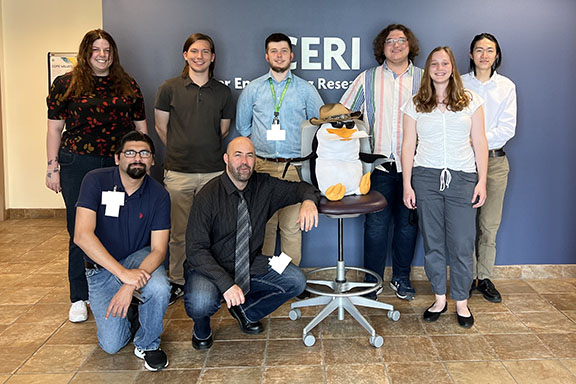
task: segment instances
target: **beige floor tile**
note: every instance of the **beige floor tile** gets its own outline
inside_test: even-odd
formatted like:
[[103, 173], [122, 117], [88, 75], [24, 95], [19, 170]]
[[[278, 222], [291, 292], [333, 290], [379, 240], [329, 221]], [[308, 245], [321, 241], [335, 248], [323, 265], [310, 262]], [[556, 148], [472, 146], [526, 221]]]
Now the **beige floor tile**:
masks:
[[45, 265], [41, 267], [38, 271], [38, 273], [43, 274], [56, 274], [66, 276], [68, 268], [68, 266], [67, 262], [53, 262]]
[[16, 290], [12, 290], [4, 291], [2, 295], [0, 295], [0, 305], [19, 305], [26, 304], [30, 305], [35, 304], [43, 297], [49, 292], [44, 288], [37, 288], [33, 286], [27, 286], [25, 287], [20, 287]]
[[0, 361], [0, 373], [6, 374], [15, 372], [22, 364], [32, 356], [38, 347], [37, 345], [33, 344], [28, 345], [12, 346], [3, 346], [2, 350], [4, 354], [3, 358]]
[[414, 362], [431, 361], [438, 361], [439, 357], [429, 338], [422, 336], [411, 336], [407, 337], [384, 337], [384, 343], [381, 349], [381, 352], [386, 363], [393, 362], [400, 362], [402, 363], [408, 361]]
[[96, 347], [85, 363], [85, 364], [80, 367], [79, 371], [137, 371], [145, 369], [143, 361], [134, 355], [134, 345], [129, 344], [115, 354], [113, 355], [108, 354], [98, 347]]
[[561, 361], [564, 366], [567, 367], [568, 370], [572, 372], [572, 374], [576, 376], [576, 359], [562, 359]]
[[80, 323], [73, 323], [66, 321], [50, 338], [46, 343], [50, 345], [69, 344], [97, 344], [97, 331], [96, 322], [92, 321], [88, 321]]
[[514, 378], [518, 384], [546, 383], [563, 384], [572, 384], [576, 382], [576, 377], [569, 372], [559, 360], [533, 360], [529, 361], [504, 361], [503, 363]]
[[334, 338], [339, 339], [339, 338], [356, 337], [369, 337], [368, 332], [353, 318], [346, 312], [344, 320], [338, 320], [337, 314], [335, 313], [331, 316], [325, 319], [322, 323], [322, 339]]
[[263, 364], [265, 351], [266, 342], [259, 340], [251, 340], [249, 341], [231, 341], [215, 342], [211, 349], [206, 362], [206, 367], [252, 367], [257, 366], [259, 367]]
[[0, 346], [22, 346], [37, 345], [38, 347], [60, 326], [62, 322], [43, 323], [15, 323], [7, 328], [0, 336]]
[[545, 299], [550, 301], [556, 308], [563, 311], [566, 310], [576, 310], [576, 293], [571, 293], [569, 294], [541, 294]]
[[187, 370], [192, 369], [198, 369], [202, 368], [206, 360], [209, 351], [201, 351], [195, 350], [192, 346], [191, 341], [187, 342], [174, 342], [170, 343], [166, 342], [162, 342], [161, 347], [163, 351], [167, 354], [169, 361], [169, 369], [183, 369]]
[[377, 334], [383, 336], [397, 336], [420, 335], [424, 335], [425, 331], [420, 321], [421, 315], [417, 314], [402, 314], [398, 321], [392, 321], [387, 315], [381, 316], [370, 316], [368, 320], [372, 325], [376, 331]]
[[327, 383], [330, 384], [389, 384], [390, 382], [387, 377], [384, 364], [368, 364], [346, 365], [342, 364], [340, 365], [329, 365], [326, 367]]
[[539, 334], [538, 336], [548, 347], [554, 354], [556, 358], [571, 359], [576, 358], [576, 333], [571, 333], [569, 334]]
[[524, 280], [531, 286], [539, 293], [576, 293], [576, 286], [574, 285], [566, 279], [534, 279], [530, 280]]
[[498, 358], [504, 360], [527, 359], [532, 359], [553, 358], [554, 356], [544, 344], [538, 339], [536, 335], [530, 334], [517, 334], [513, 335], [486, 335], [485, 338], [495, 351]]
[[550, 311], [555, 309], [549, 302], [538, 295], [513, 294], [511, 295], [504, 295], [503, 300], [504, 304], [512, 311], [516, 313], [520, 312]]
[[497, 288], [501, 294], [516, 294], [535, 293], [535, 291], [529, 284], [524, 281], [520, 280], [496, 280], [494, 282]]
[[433, 383], [437, 384], [452, 383], [452, 382], [443, 364], [439, 362], [411, 362], [409, 363], [386, 363], [387, 371], [392, 383], [412, 384]]
[[139, 373], [138, 371], [134, 371], [130, 372], [78, 372], [70, 384], [86, 384], [121, 383], [133, 383]]
[[39, 270], [42, 266], [38, 265], [33, 265], [26, 263], [8, 262], [6, 263], [0, 263], [0, 273], [4, 276], [7, 274], [17, 274], [28, 275], [34, 273]]
[[[294, 321], [287, 318], [276, 318], [272, 317], [269, 321], [268, 326], [268, 335], [269, 339], [295, 339], [302, 340], [302, 335], [303, 329], [312, 319], [312, 317], [303, 317]], [[312, 334], [319, 336], [321, 333], [322, 326], [321, 324], [312, 330]]]
[[0, 374], [0, 383], [4, 384], [7, 379], [11, 376], [7, 374]]
[[[433, 304], [435, 300], [435, 296], [433, 294], [429, 294], [427, 295], [417, 295], [413, 300], [409, 302], [414, 312], [414, 313], [422, 315], [428, 307], [429, 307]], [[449, 302], [449, 306], [451, 305]]]
[[506, 313], [510, 310], [502, 303], [495, 303], [489, 302], [483, 298], [484, 297], [480, 294], [475, 293], [468, 301], [468, 305], [470, 309], [474, 314], [487, 312], [492, 313]]
[[[343, 364], [370, 363], [381, 363], [382, 361], [380, 350], [371, 346], [368, 337], [362, 338], [330, 339], [323, 339], [322, 343], [324, 350], [324, 355], [325, 363], [330, 365]], [[384, 342], [386, 345], [386, 338]]]
[[30, 309], [30, 305], [0, 305], [0, 324], [5, 325], [9, 325], [16, 321], [18, 318]]
[[50, 345], [45, 345], [38, 350], [18, 371], [18, 373], [62, 372], [75, 371], [83, 364], [92, 353], [96, 347], [93, 345], [60, 345], [56, 346]]
[[4, 289], [14, 287], [19, 287], [28, 276], [28, 274], [12, 273], [4, 273], [6, 274], [2, 274], [2, 278], [0, 281], [0, 289]]
[[166, 369], [159, 372], [144, 371], [139, 373], [135, 382], [139, 384], [154, 384], [158, 383], [185, 384], [196, 383], [201, 372], [201, 369], [187, 370], [174, 370]]
[[262, 368], [259, 367], [255, 368], [215, 368], [205, 369], [202, 373], [199, 382], [201, 384], [252, 384], [261, 382], [262, 374]]
[[235, 319], [231, 318], [222, 318], [218, 323], [218, 327], [212, 327], [215, 340], [246, 340], [265, 339], [267, 335], [268, 319], [264, 319], [261, 321], [265, 328], [264, 332], [254, 335], [244, 333], [240, 328], [238, 323]]
[[576, 332], [576, 324], [561, 313], [557, 311], [551, 312], [517, 313], [517, 315], [520, 320], [529, 327], [532, 332], [539, 333], [565, 333]]
[[265, 365], [269, 367], [272, 366], [317, 365], [322, 365], [322, 344], [317, 342], [314, 346], [306, 347], [301, 340], [270, 340], [268, 343], [266, 355]]
[[73, 377], [74, 373], [70, 372], [71, 373], [49, 374], [17, 374], [12, 376], [5, 384], [43, 384], [47, 383], [54, 384], [65, 384], [69, 382]]
[[483, 334], [492, 334], [515, 333], [526, 333], [530, 331], [513, 313], [477, 313], [475, 316], [475, 326], [478, 331]]
[[[296, 300], [290, 300], [282, 305], [274, 311], [271, 315], [272, 318], [288, 318], [291, 307], [291, 304]], [[322, 306], [311, 306], [307, 307], [299, 308], [301, 312], [302, 317], [313, 317], [321, 310]]]
[[439, 354], [441, 359], [445, 361], [465, 361], [488, 360], [495, 360], [496, 357], [490, 346], [484, 339], [483, 336], [477, 335], [473, 335], [469, 336], [432, 336], [431, 339]]
[[[193, 321], [190, 319], [186, 320], [169, 320], [165, 326], [164, 331], [162, 335], [162, 340], [165, 342], [185, 342], [187, 341], [191, 343], [193, 331]], [[213, 332], [217, 321], [212, 320], [212, 326]]]
[[181, 299], [174, 304], [168, 308], [167, 315], [170, 310], [171, 310], [170, 316], [167, 318], [177, 320], [175, 319], [182, 320], [189, 320], [190, 318], [187, 314], [185, 310], [184, 301], [185, 300]]
[[565, 311], [561, 311], [574, 322], [576, 323], [576, 310], [563, 310]]
[[484, 384], [488, 383], [493, 384], [514, 384], [515, 382], [511, 375], [507, 371], [501, 362], [481, 361], [475, 362], [447, 362], [446, 367], [455, 384]]
[[450, 312], [450, 308], [447, 313], [441, 315], [439, 320], [430, 323], [423, 320], [422, 319], [422, 323], [427, 333], [431, 335], [437, 335], [456, 334], [469, 335], [478, 334], [478, 331], [474, 325], [472, 328], [464, 328], [459, 325], [457, 319], [454, 307], [454, 312]]
[[[398, 298], [394, 295], [395, 296], [379, 296], [378, 301], [382, 303], [388, 304], [393, 306], [394, 310], [398, 310], [402, 314], [415, 314], [414, 308], [410, 301], [402, 300]], [[376, 308], [362, 307], [358, 306], [358, 308], [363, 315], [372, 316], [386, 316], [389, 310], [385, 310]]]
[[47, 294], [38, 301], [39, 304], [55, 303], [59, 303], [66, 304], [70, 307], [70, 292], [68, 283], [66, 282], [65, 286], [49, 289]]
[[325, 382], [325, 376], [323, 368], [319, 366], [311, 366], [307, 367], [270, 367], [265, 369], [262, 384], [282, 384], [286, 383], [297, 384], [322, 383]]
[[70, 306], [69, 304], [58, 304], [54, 303], [50, 304], [41, 304], [39, 303], [32, 306], [28, 311], [18, 318], [17, 323], [33, 323], [56, 322], [62, 322], [67, 321], [68, 314]]

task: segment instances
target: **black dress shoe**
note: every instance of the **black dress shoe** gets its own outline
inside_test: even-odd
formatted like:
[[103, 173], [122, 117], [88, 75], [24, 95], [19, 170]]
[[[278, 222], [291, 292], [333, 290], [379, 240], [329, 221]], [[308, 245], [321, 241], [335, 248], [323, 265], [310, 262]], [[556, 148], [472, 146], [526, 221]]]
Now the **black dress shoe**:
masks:
[[311, 293], [305, 290], [301, 294], [296, 296], [296, 299], [299, 300], [303, 300], [311, 297]]
[[441, 314], [446, 312], [447, 310], [447, 304], [446, 302], [445, 306], [441, 312], [434, 312], [428, 311], [435, 305], [433, 304], [424, 312], [423, 319], [428, 322], [434, 322], [438, 320]]
[[264, 331], [264, 327], [259, 321], [255, 322], [250, 322], [239, 307], [240, 306], [232, 306], [228, 310], [232, 316], [238, 321], [240, 328], [244, 333], [249, 334], [258, 334]]
[[478, 280], [478, 284], [477, 289], [483, 296], [487, 301], [494, 303], [501, 303], [502, 299], [500, 294], [493, 284], [490, 279], [485, 279], [481, 280]]
[[206, 350], [210, 348], [213, 344], [213, 338], [212, 334], [206, 339], [201, 340], [201, 339], [196, 338], [196, 337], [193, 333], [192, 341], [192, 345], [194, 349], [199, 350]]
[[470, 315], [469, 317], [465, 317], [460, 315], [457, 313], [457, 317], [459, 325], [465, 328], [469, 328], [473, 326], [471, 325], [474, 325], [474, 318], [469, 308], [467, 309], [470, 311]]

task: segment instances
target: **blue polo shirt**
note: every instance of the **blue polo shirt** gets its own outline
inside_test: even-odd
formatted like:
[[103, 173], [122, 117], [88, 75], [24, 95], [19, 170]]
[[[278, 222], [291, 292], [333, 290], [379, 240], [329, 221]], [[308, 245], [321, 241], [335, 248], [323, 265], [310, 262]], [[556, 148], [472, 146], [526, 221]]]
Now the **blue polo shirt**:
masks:
[[110, 254], [117, 260], [121, 260], [133, 253], [151, 244], [151, 231], [164, 230], [170, 229], [170, 200], [169, 195], [162, 185], [148, 175], [144, 175], [144, 181], [140, 188], [130, 196], [125, 194], [124, 203], [120, 208], [118, 217], [105, 216], [106, 206], [102, 204], [102, 192], [116, 190], [120, 192], [125, 192], [120, 177], [118, 167], [111, 167], [93, 170], [87, 174], [83, 180], [78, 200], [76, 206], [89, 209], [97, 213], [97, 222], [95, 230], [95, 234]]

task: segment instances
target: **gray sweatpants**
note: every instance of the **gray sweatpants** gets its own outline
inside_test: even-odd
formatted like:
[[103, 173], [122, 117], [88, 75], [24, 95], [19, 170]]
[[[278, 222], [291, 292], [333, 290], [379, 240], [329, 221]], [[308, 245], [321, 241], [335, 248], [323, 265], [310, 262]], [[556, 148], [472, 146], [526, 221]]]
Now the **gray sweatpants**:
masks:
[[476, 209], [472, 208], [472, 198], [474, 189], [477, 182], [477, 174], [450, 170], [452, 179], [448, 187], [440, 192], [440, 179], [441, 169], [414, 167], [413, 172], [412, 183], [416, 196], [416, 202], [419, 218], [419, 227], [423, 236], [425, 255], [424, 259], [425, 272], [432, 285], [434, 293], [441, 295], [446, 294], [447, 265], [450, 265], [450, 297], [454, 300], [466, 300], [469, 296], [469, 292], [473, 279], [473, 255], [476, 232], [475, 220]]

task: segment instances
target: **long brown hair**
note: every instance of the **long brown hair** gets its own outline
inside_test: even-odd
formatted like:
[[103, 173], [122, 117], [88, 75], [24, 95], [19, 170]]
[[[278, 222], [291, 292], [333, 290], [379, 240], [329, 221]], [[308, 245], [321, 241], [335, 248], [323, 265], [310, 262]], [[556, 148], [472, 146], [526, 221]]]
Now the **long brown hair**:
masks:
[[132, 79], [125, 71], [120, 64], [120, 60], [116, 43], [110, 34], [100, 28], [87, 32], [79, 46], [77, 62], [72, 71], [72, 77], [70, 85], [64, 96], [65, 99], [69, 97], [77, 98], [94, 93], [95, 82], [94, 74], [89, 62], [92, 52], [92, 48], [93, 44], [96, 40], [103, 39], [109, 43], [112, 62], [109, 68], [109, 74], [112, 84], [112, 90], [115, 96], [124, 96], [135, 97], [135, 92], [132, 85]]
[[[184, 44], [183, 49], [183, 53], [188, 51], [191, 45], [197, 41], [202, 40], [208, 42], [212, 54], [215, 54], [215, 45], [211, 37], [207, 35], [200, 33], [194, 33], [188, 37]], [[186, 62], [181, 75], [183, 78], [187, 78], [189, 75], [189, 66], [187, 60]], [[209, 79], [213, 78], [214, 74], [215, 64], [215, 58], [211, 63], [209, 67]]]
[[441, 46], [433, 49], [427, 58], [421, 83], [419, 90], [413, 99], [417, 112], [431, 113], [437, 105], [436, 91], [430, 75], [430, 65], [433, 54], [439, 51], [443, 51], [447, 53], [450, 59], [452, 66], [452, 73], [446, 91], [447, 95], [444, 101], [448, 110], [455, 112], [461, 111], [470, 104], [470, 96], [465, 90], [457, 68], [452, 50], [447, 46]]

